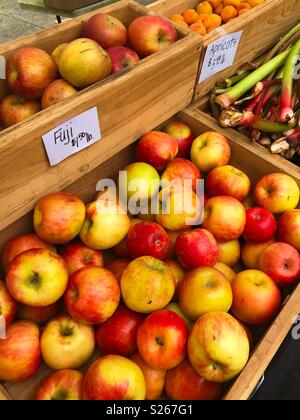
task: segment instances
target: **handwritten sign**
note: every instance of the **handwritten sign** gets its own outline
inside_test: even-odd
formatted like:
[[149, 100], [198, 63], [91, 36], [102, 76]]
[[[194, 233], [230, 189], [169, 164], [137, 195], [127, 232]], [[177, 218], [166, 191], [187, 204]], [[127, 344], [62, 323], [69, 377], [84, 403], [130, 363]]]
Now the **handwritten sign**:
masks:
[[0, 56], [0, 79], [6, 80], [4, 79], [6, 79], [6, 60], [4, 56]]
[[200, 76], [199, 83], [206, 80], [218, 72], [222, 71], [231, 66], [234, 62], [237, 51], [243, 31], [232, 33], [232, 34], [223, 36], [216, 41], [210, 44], [207, 49], [203, 64], [202, 71]]
[[101, 133], [98, 115], [96, 107], [80, 114], [47, 133], [42, 137], [48, 156], [51, 166], [55, 166], [56, 165], [70, 156], [75, 154], [97, 142], [101, 139]]

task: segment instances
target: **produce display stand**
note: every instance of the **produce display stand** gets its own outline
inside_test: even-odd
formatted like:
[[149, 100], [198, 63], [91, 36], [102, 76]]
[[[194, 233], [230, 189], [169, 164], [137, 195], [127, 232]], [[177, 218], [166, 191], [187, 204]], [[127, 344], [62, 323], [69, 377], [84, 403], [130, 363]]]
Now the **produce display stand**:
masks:
[[[52, 191], [62, 190], [137, 139], [146, 131], [150, 130], [191, 103], [194, 91], [202, 48], [202, 39], [195, 34], [178, 27], [179, 40], [168, 48], [140, 61], [137, 65], [118, 74], [114, 75], [60, 103], [37, 114], [31, 119], [0, 132], [0, 154], [1, 158], [0, 177], [1, 181], [0, 194], [0, 229], [3, 229], [30, 211], [38, 198]], [[71, 118], [93, 107], [97, 107], [102, 136], [101, 141], [62, 162], [56, 166], [50, 166], [42, 140], [42, 136]], [[1, 46], [0, 56], [9, 57], [17, 49], [28, 46], [41, 48], [51, 52], [58, 45], [82, 36], [82, 26], [96, 11]], [[121, 1], [100, 10], [118, 18], [126, 25], [139, 16], [149, 13], [142, 5], [128, 1]], [[0, 100], [8, 93], [5, 81], [0, 80]]]
[[[277, 318], [273, 323], [252, 354], [247, 365], [240, 375], [233, 383], [224, 397], [225, 400], [244, 400], [248, 399], [268, 365], [288, 333], [295, 317], [300, 311], [300, 284], [286, 302]], [[300, 186], [300, 173], [293, 172], [283, 165], [278, 166], [276, 161], [269, 159], [264, 155], [257, 155], [257, 150], [253, 145], [245, 143], [233, 132], [226, 132], [232, 151], [231, 164], [246, 172], [250, 177], [253, 183], [257, 182], [261, 177], [268, 173], [276, 172], [280, 170], [294, 177]], [[85, 201], [91, 200], [95, 195], [95, 187], [100, 178], [115, 178], [120, 170], [135, 159], [135, 144], [132, 144], [121, 150], [108, 160], [97, 167], [88, 174], [84, 175], [65, 190], [78, 194]], [[7, 383], [0, 385], [0, 399], [5, 400], [10, 399], [27, 400], [33, 398], [38, 387], [49, 373], [49, 369], [43, 366], [38, 373], [26, 382], [17, 384]], [[190, 126], [196, 136], [204, 132], [212, 130], [221, 131], [216, 123], [204, 114], [196, 110], [186, 109], [175, 117]], [[6, 240], [13, 236], [31, 231], [32, 212], [28, 214], [2, 231], [0, 235], [0, 249]]]
[[[299, 22], [300, 14], [300, 4], [299, 0], [267, 0], [263, 3], [250, 10], [246, 13], [232, 20], [203, 37], [204, 43], [204, 53], [201, 60], [201, 65], [199, 71], [199, 78], [202, 68], [203, 61], [206, 51], [206, 47], [223, 36], [231, 34], [236, 32], [243, 31], [234, 62], [232, 66], [202, 82], [197, 84], [195, 91], [195, 100], [199, 99], [208, 93], [215, 85], [217, 81], [228, 76], [230, 74], [234, 74], [244, 63], [252, 60], [269, 49], [274, 43], [292, 27]], [[162, 15], [170, 18], [173, 14], [181, 13], [189, 8], [194, 8], [199, 4], [199, 0], [159, 0], [154, 3], [147, 6], [149, 10], [159, 15]]]

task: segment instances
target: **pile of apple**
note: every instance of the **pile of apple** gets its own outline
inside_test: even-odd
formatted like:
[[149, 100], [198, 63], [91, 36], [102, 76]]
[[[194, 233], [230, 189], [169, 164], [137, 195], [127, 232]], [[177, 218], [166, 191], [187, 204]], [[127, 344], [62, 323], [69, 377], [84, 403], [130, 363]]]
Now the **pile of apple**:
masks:
[[83, 38], [76, 39], [72, 42], [59, 45], [50, 55], [45, 51], [38, 48], [29, 47], [16, 50], [7, 60], [7, 86], [11, 94], [0, 101], [0, 126], [6, 128], [12, 126], [57, 103], [77, 93], [77, 89], [82, 89], [100, 81], [111, 75], [137, 63], [141, 59], [169, 46], [177, 40], [177, 32], [172, 23], [165, 18], [154, 16], [142, 16], [134, 20], [127, 29], [117, 18], [103, 13], [98, 13], [91, 17], [83, 26]]
[[[296, 285], [300, 278], [300, 230], [299, 189], [296, 182], [286, 174], [275, 173], [264, 176], [257, 184], [252, 186], [249, 177], [240, 170], [229, 165], [231, 151], [227, 138], [216, 132], [207, 132], [194, 139], [190, 128], [181, 122], [170, 122], [163, 130], [148, 133], [140, 139], [137, 148], [138, 161], [127, 166], [128, 184], [119, 188], [127, 188], [128, 200], [134, 194], [128, 186], [130, 181], [135, 181], [137, 190], [148, 200], [156, 194], [163, 201], [162, 191], [153, 191], [153, 181], [163, 179], [191, 180], [189, 211], [185, 214], [175, 214], [173, 205], [179, 198], [173, 190], [169, 214], [139, 214], [135, 219], [120, 210], [125, 203], [113, 201], [110, 191], [101, 191], [94, 201], [86, 206], [78, 197], [68, 193], [51, 194], [39, 200], [35, 207], [33, 219], [35, 233], [14, 238], [5, 243], [2, 257], [5, 280], [0, 282], [0, 314], [6, 319], [7, 337], [0, 341], [0, 381], [23, 381], [35, 373], [40, 365], [40, 359], [55, 372], [48, 377], [38, 391], [36, 399], [85, 399], [89, 400], [160, 399], [164, 390], [170, 399], [191, 399], [210, 400], [222, 398], [224, 384], [239, 374], [248, 361], [252, 339], [250, 327], [270, 323], [281, 309], [284, 288]], [[203, 205], [194, 190], [204, 174], [206, 190], [203, 224], [188, 225]], [[95, 353], [96, 345], [102, 354]]]

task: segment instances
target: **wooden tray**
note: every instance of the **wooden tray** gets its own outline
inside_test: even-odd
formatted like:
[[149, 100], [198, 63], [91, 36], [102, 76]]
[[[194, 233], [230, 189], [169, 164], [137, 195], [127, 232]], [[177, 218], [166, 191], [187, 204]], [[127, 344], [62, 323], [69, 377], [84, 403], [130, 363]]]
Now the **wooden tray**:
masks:
[[[189, 104], [193, 96], [203, 42], [198, 36], [178, 27], [179, 40], [168, 48], [141, 61], [135, 66], [126, 70], [84, 90], [72, 97], [56, 105], [37, 114], [31, 119], [0, 132], [0, 231], [31, 210], [36, 199], [49, 192], [63, 189], [94, 169], [100, 164], [140, 137], [144, 131], [150, 130]], [[56, 166], [50, 167], [41, 137], [65, 121], [95, 106], [98, 112], [102, 135], [101, 141], [73, 156]], [[0, 46], [0, 56], [9, 57], [17, 49], [28, 46], [38, 47], [51, 52], [57, 45], [81, 37], [83, 23], [97, 12], [92, 12], [83, 16], [65, 22], [54, 27]], [[99, 10], [117, 17], [127, 26], [132, 20], [149, 12], [143, 6], [124, 0]], [[7, 94], [6, 81], [0, 80], [0, 100]]]
[[[289, 331], [293, 323], [294, 317], [300, 313], [300, 284], [284, 305], [279, 315], [253, 352], [247, 365], [243, 371], [233, 383], [224, 397], [225, 400], [244, 400], [248, 399], [262, 375], [270, 363]], [[251, 144], [247, 144], [233, 133], [228, 131], [227, 136], [231, 145], [232, 155], [231, 164], [246, 172], [254, 183], [266, 174], [281, 170], [294, 177], [300, 185], [300, 174], [289, 170], [289, 168], [278, 167], [274, 162], [262, 155], [257, 155], [256, 150]], [[68, 191], [78, 194], [87, 202], [95, 196], [97, 181], [104, 177], [116, 177], [119, 170], [135, 159], [135, 145], [133, 144], [119, 152], [113, 157], [68, 187]], [[50, 372], [44, 365], [33, 377], [26, 382], [17, 384], [7, 383], [0, 385], [0, 399], [5, 400], [11, 399], [18, 400], [26, 400], [34, 398], [37, 389], [43, 380]], [[178, 114], [177, 118], [189, 125], [193, 129], [195, 136], [209, 130], [218, 130], [217, 124], [212, 120], [198, 111], [188, 109]], [[30, 232], [32, 228], [31, 223], [33, 214], [29, 213], [0, 233], [0, 249], [7, 240], [16, 235]]]
[[[248, 12], [234, 19], [212, 32], [203, 37], [204, 43], [204, 53], [201, 59], [198, 81], [201, 73], [204, 56], [207, 46], [218, 39], [222, 36], [236, 32], [243, 31], [243, 34], [238, 49], [233, 66], [200, 83], [197, 83], [195, 91], [195, 100], [198, 100], [209, 92], [213, 88], [217, 81], [228, 76], [230, 74], [234, 74], [244, 63], [252, 60], [269, 49], [279, 38], [300, 21], [300, 0], [266, 0], [264, 3], [252, 9]], [[194, 8], [199, 4], [200, 0], [159, 0], [148, 6], [148, 9], [157, 14], [169, 17], [177, 13], [181, 13], [188, 8]]]

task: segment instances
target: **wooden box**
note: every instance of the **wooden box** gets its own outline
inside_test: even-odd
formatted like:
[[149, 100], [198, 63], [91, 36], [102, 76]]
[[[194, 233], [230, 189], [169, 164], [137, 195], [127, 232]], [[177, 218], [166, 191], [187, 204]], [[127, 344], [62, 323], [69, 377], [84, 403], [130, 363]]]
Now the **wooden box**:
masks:
[[[116, 74], [62, 102], [37, 114], [27, 121], [0, 132], [0, 230], [4, 228], [31, 210], [36, 199], [49, 192], [63, 189], [95, 168], [141, 136], [146, 131], [150, 130], [189, 104], [192, 100], [202, 47], [202, 40], [198, 36], [178, 27], [179, 40], [167, 48], [141, 61], [135, 66]], [[41, 137], [65, 121], [93, 107], [97, 107], [102, 136], [101, 141], [71, 157], [54, 167], [50, 166]], [[41, 48], [51, 52], [58, 45], [82, 36], [82, 26], [96, 11], [1, 46], [0, 55], [8, 58], [17, 49], [29, 46]], [[128, 27], [131, 21], [140, 16], [148, 13], [147, 9], [136, 3], [124, 0], [99, 10], [117, 17]], [[6, 82], [0, 79], [0, 100], [7, 94]]]
[[[269, 49], [275, 42], [291, 28], [299, 22], [300, 18], [300, 4], [299, 0], [266, 0], [264, 3], [252, 9], [248, 12], [234, 19], [212, 32], [203, 37], [204, 41], [204, 52], [201, 61], [198, 80], [195, 92], [195, 101], [206, 95], [213, 88], [217, 81], [228, 76], [230, 74], [234, 74], [244, 63], [252, 60]], [[221, 37], [238, 31], [243, 31], [233, 66], [198, 84], [207, 46]], [[194, 8], [199, 4], [200, 0], [159, 0], [147, 7], [154, 13], [165, 16], [170, 18], [173, 14], [180, 13], [189, 8]]]
[[[300, 312], [300, 284], [284, 305], [280, 313], [258, 345], [254, 350], [245, 369], [232, 384], [224, 397], [225, 400], [247, 400], [291, 328], [294, 319]], [[293, 176], [300, 186], [300, 173], [290, 172], [288, 168], [279, 167], [273, 162], [256, 153], [256, 149], [250, 144], [246, 144], [232, 132], [228, 132], [227, 136], [231, 145], [232, 155], [231, 163], [247, 173], [250, 177], [253, 183], [257, 182], [261, 177], [268, 173], [272, 173], [281, 170]], [[135, 160], [135, 145], [133, 144], [117, 153], [109, 160], [99, 166], [68, 187], [67, 191], [75, 193], [82, 197], [87, 202], [95, 197], [96, 185], [100, 178], [116, 177], [119, 170], [129, 163]], [[24, 383], [13, 384], [8, 382], [0, 386], [0, 399], [6, 400], [10, 399], [21, 400], [32, 399], [41, 383], [50, 372], [44, 365], [36, 375]], [[217, 125], [210, 119], [198, 111], [193, 111], [188, 109], [178, 114], [176, 118], [188, 124], [193, 130], [195, 136], [210, 130], [218, 130]], [[29, 233], [32, 229], [32, 213], [29, 213], [1, 232], [0, 237], [0, 249], [8, 239], [18, 234]]]

